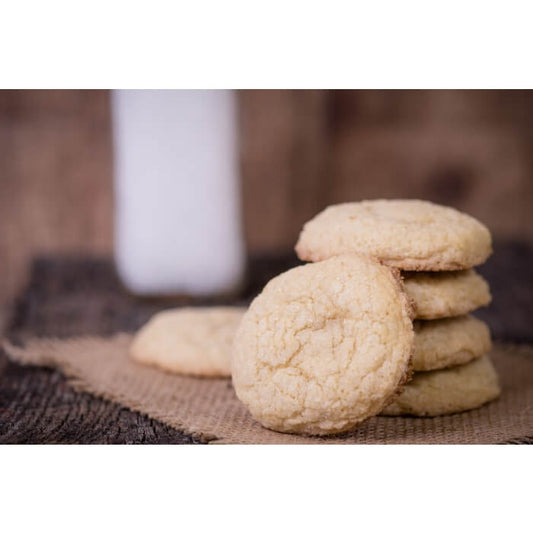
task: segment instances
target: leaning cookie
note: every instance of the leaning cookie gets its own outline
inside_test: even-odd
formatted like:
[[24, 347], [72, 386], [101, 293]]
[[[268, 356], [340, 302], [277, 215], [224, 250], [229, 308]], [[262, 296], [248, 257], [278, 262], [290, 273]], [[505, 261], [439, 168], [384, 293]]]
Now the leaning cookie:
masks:
[[380, 412], [410, 373], [409, 363], [413, 347], [413, 328], [410, 316], [410, 305], [397, 275], [370, 257], [355, 255], [346, 255], [292, 269], [271, 280], [246, 312], [236, 334], [232, 363], [232, 377], [236, 394], [249, 410], [253, 418], [267, 428], [282, 432], [312, 435], [323, 435], [347, 432], [366, 419]]
[[443, 370], [415, 373], [412, 381], [407, 384], [400, 395], [389, 405], [383, 410], [382, 414], [393, 416], [403, 415], [424, 416], [436, 416], [457, 413], [480, 407], [486, 403], [495, 399], [501, 394], [497, 373], [487, 355], [468, 364]]
[[295, 248], [300, 259], [308, 261], [320, 261], [336, 255], [353, 252], [360, 252], [376, 257], [387, 265], [410, 271], [434, 271], [467, 269], [484, 262], [492, 252], [491, 236], [487, 228], [474, 218], [451, 208], [419, 200], [375, 200], [334, 205], [329, 207], [305, 224]]
[[491, 301], [490, 289], [486, 280], [472, 269], [450, 272], [402, 272], [406, 292], [413, 302], [415, 314], [415, 318], [429, 320], [463, 315], [483, 306], [488, 305]]
[[414, 372], [439, 369], [464, 364], [489, 352], [491, 348], [491, 339], [489, 327], [482, 321], [470, 315], [436, 320], [414, 322], [415, 338], [415, 347], [412, 362]]
[[231, 351], [235, 332], [245, 311], [243, 308], [225, 307], [211, 307], [209, 308], [183, 308], [169, 310], [158, 313], [135, 335], [129, 350], [130, 356], [137, 361], [146, 364], [153, 365], [170, 372], [188, 375], [216, 377], [227, 377], [231, 376], [230, 367]]

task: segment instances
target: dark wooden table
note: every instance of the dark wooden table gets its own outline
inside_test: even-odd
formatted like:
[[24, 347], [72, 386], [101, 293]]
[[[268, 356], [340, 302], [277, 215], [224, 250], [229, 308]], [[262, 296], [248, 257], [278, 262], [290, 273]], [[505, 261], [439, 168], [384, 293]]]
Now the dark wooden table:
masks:
[[[29, 285], [18, 298], [12, 311], [7, 333], [9, 338], [18, 343], [27, 336], [49, 336], [64, 337], [87, 334], [110, 335], [118, 331], [134, 331], [158, 310], [176, 305], [247, 304], [259, 291], [269, 278], [299, 263], [291, 253], [285, 257], [266, 257], [252, 258], [249, 263], [248, 283], [239, 298], [221, 300], [184, 298], [162, 301], [140, 300], [126, 293], [120, 285], [110, 260], [102, 259], [49, 257], [34, 260]], [[84, 393], [75, 392], [59, 372], [43, 368], [25, 367], [9, 362], [3, 352], [0, 356], [0, 443], [170, 443], [183, 444], [200, 443], [192, 437], [139, 413]], [[533, 343], [531, 320], [533, 313], [533, 248], [525, 243], [496, 243], [494, 256], [478, 270], [490, 281], [494, 300], [490, 308], [479, 310], [476, 314], [490, 324], [495, 339], [508, 341]]]

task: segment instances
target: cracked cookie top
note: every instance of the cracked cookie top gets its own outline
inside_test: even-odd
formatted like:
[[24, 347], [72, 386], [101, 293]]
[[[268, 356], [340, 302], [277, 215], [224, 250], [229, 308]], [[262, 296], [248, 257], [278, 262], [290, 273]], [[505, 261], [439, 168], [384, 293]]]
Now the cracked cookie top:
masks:
[[368, 256], [350, 254], [292, 269], [271, 280], [246, 312], [236, 333], [232, 358], [232, 377], [237, 396], [248, 408], [255, 419], [268, 428], [284, 432], [320, 435], [346, 432], [367, 418], [380, 412], [407, 376], [413, 347], [413, 329], [409, 302], [402, 289], [398, 274]]

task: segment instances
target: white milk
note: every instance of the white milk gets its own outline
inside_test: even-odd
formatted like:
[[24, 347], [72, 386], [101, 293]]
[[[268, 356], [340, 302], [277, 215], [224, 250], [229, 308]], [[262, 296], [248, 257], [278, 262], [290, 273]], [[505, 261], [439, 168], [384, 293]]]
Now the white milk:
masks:
[[237, 118], [235, 94], [230, 91], [142, 91], [122, 90], [112, 92], [115, 181], [115, 252], [117, 268], [122, 281], [129, 290], [140, 295], [186, 294], [199, 296], [232, 292], [237, 289], [243, 278], [245, 258], [242, 230], [238, 162]]

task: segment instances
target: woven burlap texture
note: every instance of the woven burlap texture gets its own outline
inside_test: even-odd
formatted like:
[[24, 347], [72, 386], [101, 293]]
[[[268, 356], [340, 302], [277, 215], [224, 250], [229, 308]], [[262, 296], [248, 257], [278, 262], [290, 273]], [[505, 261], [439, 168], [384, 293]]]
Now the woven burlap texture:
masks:
[[132, 361], [127, 354], [131, 335], [119, 334], [111, 338], [85, 337], [66, 339], [29, 339], [22, 348], [6, 343], [4, 347], [10, 359], [22, 364], [44, 366], [61, 369], [75, 389], [91, 393], [148, 415], [175, 428], [214, 443], [255, 444], [478, 444], [500, 443], [533, 437], [533, 347], [495, 344], [491, 357], [499, 373], [503, 391], [501, 398], [479, 409], [455, 415], [430, 418], [392, 417], [379, 416], [369, 419], [348, 436], [329, 438], [315, 438], [281, 434], [263, 428], [252, 419], [245, 408], [236, 397], [229, 379], [205, 379], [168, 374]]

